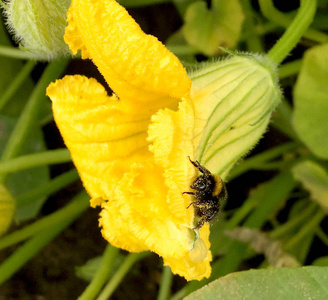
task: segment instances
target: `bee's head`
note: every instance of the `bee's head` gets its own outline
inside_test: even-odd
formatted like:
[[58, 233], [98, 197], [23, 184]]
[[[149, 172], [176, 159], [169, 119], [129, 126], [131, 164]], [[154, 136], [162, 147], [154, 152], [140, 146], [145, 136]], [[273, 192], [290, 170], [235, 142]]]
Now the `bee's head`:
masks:
[[214, 178], [213, 180], [212, 176], [205, 175], [201, 175], [196, 178], [191, 186], [191, 188], [203, 193], [211, 193], [214, 187], [215, 183]]

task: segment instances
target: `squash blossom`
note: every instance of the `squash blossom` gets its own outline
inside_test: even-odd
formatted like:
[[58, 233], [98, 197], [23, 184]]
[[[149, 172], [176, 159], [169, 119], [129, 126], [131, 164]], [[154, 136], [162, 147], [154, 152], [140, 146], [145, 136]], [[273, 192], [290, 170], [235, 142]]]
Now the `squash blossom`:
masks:
[[165, 264], [170, 266], [173, 272], [191, 280], [210, 277], [212, 256], [210, 250], [208, 222], [197, 230], [193, 206], [187, 209], [194, 197], [183, 192], [190, 191], [190, 186], [197, 176], [197, 170], [188, 159], [197, 160], [212, 172], [218, 174], [224, 179], [232, 165], [257, 142], [265, 130], [272, 111], [279, 101], [280, 95], [274, 68], [266, 58], [252, 55], [237, 55], [229, 59], [206, 65], [201, 69], [188, 76], [180, 61], [153, 36], [145, 34], [129, 15], [126, 10], [113, 0], [73, 0], [68, 13], [68, 24], [64, 38], [73, 53], [81, 50], [82, 59], [90, 58], [97, 66], [114, 93], [109, 97], [104, 87], [94, 79], [78, 75], [65, 77], [49, 85], [47, 92], [53, 103], [54, 117], [86, 189], [91, 197], [91, 207], [101, 206], [100, 224], [104, 238], [113, 245], [132, 252], [151, 250], [163, 257]]

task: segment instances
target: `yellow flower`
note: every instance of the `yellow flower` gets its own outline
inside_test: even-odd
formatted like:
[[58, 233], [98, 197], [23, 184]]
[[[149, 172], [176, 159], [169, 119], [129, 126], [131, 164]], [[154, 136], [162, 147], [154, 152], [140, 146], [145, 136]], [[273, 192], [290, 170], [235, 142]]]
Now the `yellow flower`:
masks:
[[[186, 209], [193, 200], [185, 191], [190, 191], [190, 186], [197, 175], [197, 169], [189, 162], [188, 155], [192, 160], [200, 159], [217, 173], [222, 175], [260, 138], [268, 122], [271, 111], [277, 102], [274, 77], [263, 65], [262, 60], [238, 57], [225, 61], [222, 68], [216, 64], [193, 74], [193, 84], [178, 59], [171, 53], [154, 36], [146, 35], [122, 7], [113, 0], [73, 0], [68, 13], [68, 24], [64, 39], [74, 54], [81, 49], [82, 59], [91, 58], [115, 93], [109, 97], [104, 87], [95, 80], [78, 75], [65, 77], [49, 85], [47, 92], [53, 103], [54, 117], [86, 189], [90, 195], [92, 207], [101, 205], [100, 222], [103, 236], [113, 245], [132, 252], [151, 250], [163, 257], [164, 263], [170, 266], [172, 271], [190, 280], [209, 277], [211, 256], [209, 238], [209, 224], [194, 231], [196, 223], [193, 208]], [[236, 97], [229, 105], [215, 95], [218, 85], [228, 100], [230, 94]], [[247, 84], [247, 95], [242, 99], [242, 92], [233, 92], [243, 83]], [[223, 141], [219, 148], [215, 140], [211, 141], [212, 133]], [[219, 113], [229, 121], [216, 123]], [[224, 152], [222, 158], [217, 156], [221, 149], [230, 151], [230, 156]], [[248, 142], [244, 139], [250, 131], [255, 136]], [[255, 102], [263, 98], [263, 93], [268, 96], [262, 105]], [[243, 135], [242, 144], [238, 144], [238, 133]], [[231, 151], [230, 146], [237, 145], [238, 151]], [[228, 83], [235, 78], [237, 83]]]

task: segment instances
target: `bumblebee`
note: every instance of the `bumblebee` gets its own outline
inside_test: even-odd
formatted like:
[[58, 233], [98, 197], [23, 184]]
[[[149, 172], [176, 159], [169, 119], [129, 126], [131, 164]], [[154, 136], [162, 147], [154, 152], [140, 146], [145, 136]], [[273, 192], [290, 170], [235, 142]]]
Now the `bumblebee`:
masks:
[[192, 229], [198, 229], [202, 227], [204, 223], [212, 220], [217, 214], [220, 210], [221, 205], [220, 202], [226, 200], [228, 196], [227, 191], [225, 185], [222, 180], [218, 175], [212, 174], [209, 170], [204, 167], [197, 161], [192, 161], [188, 155], [190, 161], [198, 170], [201, 174], [195, 179], [190, 187], [192, 189], [196, 192], [182, 192], [185, 194], [193, 195], [194, 201], [188, 205], [187, 209], [192, 205], [194, 206], [196, 215], [199, 219], [197, 225]]

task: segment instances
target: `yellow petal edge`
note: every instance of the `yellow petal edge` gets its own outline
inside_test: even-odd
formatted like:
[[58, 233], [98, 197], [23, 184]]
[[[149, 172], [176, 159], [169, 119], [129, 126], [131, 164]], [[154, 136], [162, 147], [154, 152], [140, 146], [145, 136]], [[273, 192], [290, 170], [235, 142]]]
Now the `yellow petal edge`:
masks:
[[69, 24], [64, 37], [71, 50], [75, 53], [80, 49], [83, 57], [92, 59], [115, 93], [128, 100], [134, 101], [137, 94], [140, 101], [146, 101], [165, 95], [179, 99], [189, 93], [191, 82], [179, 60], [161, 43], [153, 36], [145, 34], [130, 16], [125, 9], [113, 0], [73, 0], [68, 13]]

